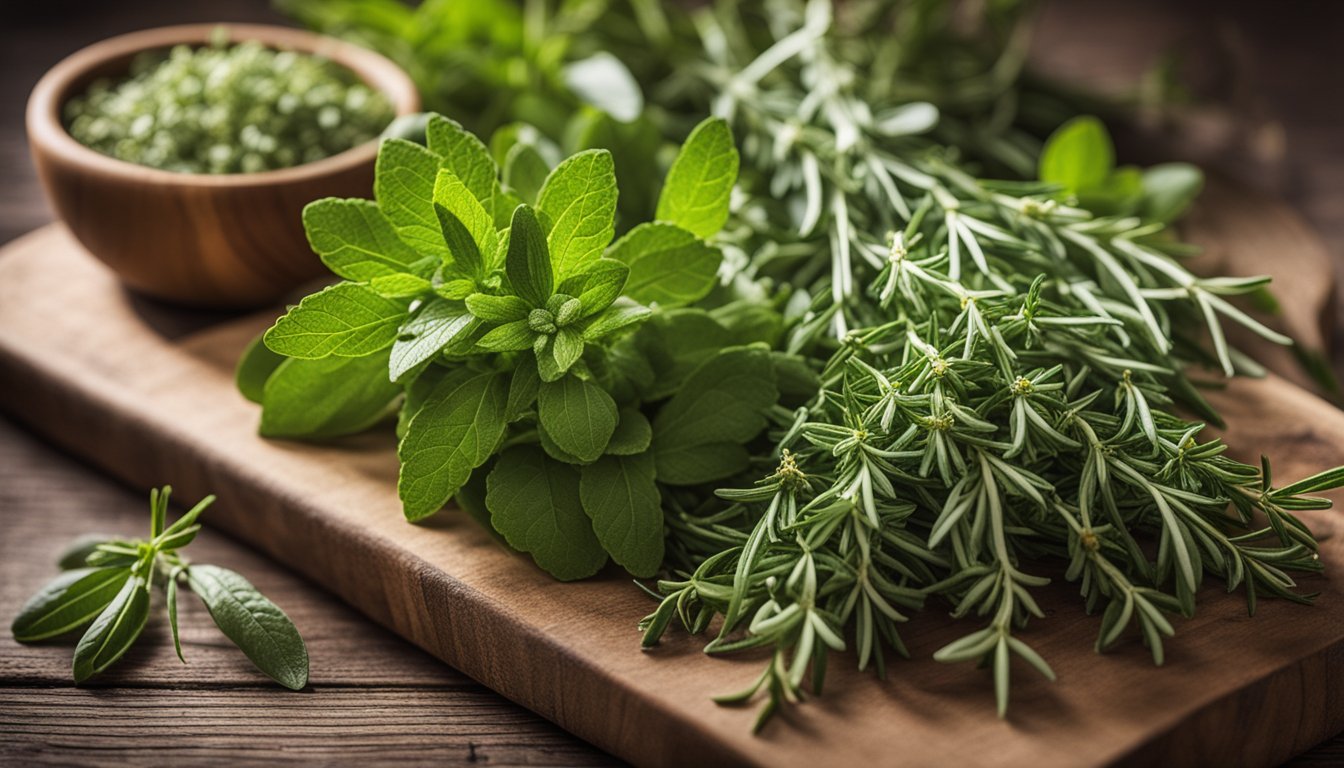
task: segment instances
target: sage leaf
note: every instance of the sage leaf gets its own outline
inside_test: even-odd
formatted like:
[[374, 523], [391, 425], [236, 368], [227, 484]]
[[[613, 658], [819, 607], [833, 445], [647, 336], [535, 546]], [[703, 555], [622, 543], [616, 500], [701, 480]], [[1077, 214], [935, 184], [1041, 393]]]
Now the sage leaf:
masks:
[[570, 157], [554, 169], [547, 178], [538, 196], [537, 208], [549, 217], [551, 224], [547, 240], [556, 275], [563, 279], [587, 263], [600, 257], [613, 238], [617, 198], [615, 171], [611, 153], [605, 150], [586, 150]]
[[551, 351], [558, 370], [567, 371], [581, 358], [585, 345], [582, 333], [572, 328], [560, 328], [553, 338]]
[[649, 308], [635, 303], [621, 296], [608, 308], [585, 324], [582, 328], [583, 337], [587, 340], [598, 340], [616, 332], [647, 320], [653, 314]]
[[520, 360], [511, 377], [507, 399], [506, 417], [509, 422], [516, 421], [528, 412], [536, 402], [541, 384], [535, 359], [526, 357]]
[[265, 345], [264, 333], [258, 335], [248, 344], [239, 361], [235, 371], [235, 382], [241, 394], [248, 400], [261, 405], [265, 385], [272, 374], [287, 358], [271, 350]]
[[462, 303], [439, 299], [432, 299], [423, 303], [400, 330], [389, 356], [388, 376], [392, 381], [400, 382], [411, 372], [438, 355], [441, 351], [467, 332], [474, 319]]
[[630, 271], [626, 265], [613, 259], [600, 258], [590, 262], [575, 274], [561, 283], [557, 293], [579, 298], [581, 309], [580, 317], [586, 318], [601, 312], [610, 306], [621, 295]]
[[185, 571], [191, 591], [202, 599], [217, 626], [262, 672], [290, 690], [300, 690], [307, 685], [309, 674], [309, 659], [305, 644], [294, 625], [282, 610], [258, 591], [242, 576], [230, 570], [211, 565], [192, 565]]
[[477, 344], [481, 349], [498, 352], [517, 351], [528, 349], [534, 345], [534, 340], [538, 338], [537, 333], [531, 330], [527, 320], [522, 319], [505, 323], [494, 328], [485, 334], [478, 340]]
[[98, 545], [108, 542], [116, 541], [123, 544], [113, 536], [105, 534], [85, 534], [70, 542], [58, 557], [57, 564], [63, 571], [84, 568], [87, 564], [87, 558], [97, 550]]
[[514, 292], [533, 307], [544, 307], [554, 290], [554, 273], [545, 235], [531, 207], [523, 205], [518, 207], [513, 214], [508, 247], [505, 260], [505, 270]]
[[524, 143], [516, 143], [508, 150], [503, 169], [504, 182], [517, 194], [521, 201], [534, 204], [542, 186], [550, 172], [550, 168], [541, 153], [532, 145]]
[[727, 221], [732, 189], [739, 171], [739, 158], [728, 123], [721, 118], [710, 118], [699, 124], [683, 144], [669, 171], [657, 205], [656, 220], [674, 224], [701, 238], [707, 238], [717, 233]]
[[260, 432], [263, 436], [277, 438], [323, 439], [362, 432], [384, 418], [401, 389], [388, 378], [389, 349], [380, 353], [360, 358], [330, 357], [318, 360], [289, 359], [276, 369], [264, 388]]
[[1082, 116], [1066, 122], [1049, 137], [1042, 151], [1038, 171], [1040, 180], [1061, 185], [1066, 191], [1074, 194], [1104, 184], [1114, 165], [1114, 149], [1106, 129], [1096, 117]]
[[75, 648], [73, 663], [73, 676], [76, 683], [81, 683], [106, 669], [121, 658], [139, 636], [147, 622], [150, 599], [148, 580], [138, 575], [125, 579], [115, 596], [97, 616]]
[[401, 273], [398, 274], [378, 276], [368, 282], [369, 288], [378, 295], [387, 299], [408, 299], [417, 297], [430, 291], [433, 287], [431, 281], [423, 277], [416, 275]]
[[398, 329], [407, 318], [407, 310], [405, 301], [384, 298], [368, 287], [351, 283], [342, 283], [306, 297], [275, 323], [264, 335], [265, 343], [272, 351], [291, 358], [318, 359], [334, 355], [344, 357], [365, 357], [388, 347], [396, 340]]
[[506, 428], [507, 379], [504, 374], [474, 372], [467, 369], [458, 369], [438, 383], [408, 425], [398, 449], [401, 465], [398, 488], [406, 519], [417, 521], [437, 512], [468, 480], [473, 470], [482, 465], [496, 450]]
[[540, 450], [531, 446], [516, 446], [502, 453], [487, 479], [486, 505], [490, 512], [492, 525], [514, 549], [530, 554], [537, 565], [562, 581], [581, 579], [595, 574], [606, 563], [607, 555], [594, 533], [590, 519], [584, 512], [580, 496], [580, 475], [575, 468], [549, 458]]
[[433, 264], [435, 259], [426, 260], [420, 252], [401, 240], [392, 224], [372, 200], [324, 198], [308, 204], [303, 210], [302, 219], [309, 243], [313, 250], [334, 273], [348, 280], [360, 282], [383, 276], [401, 273], [419, 274], [424, 268]]
[[635, 407], [620, 408], [617, 426], [606, 448], [606, 454], [623, 455], [630, 455], [642, 453], [648, 449], [652, 439], [652, 427], [647, 418]]
[[374, 191], [377, 207], [391, 223], [399, 239], [419, 254], [441, 260], [449, 255], [433, 206], [435, 186], [441, 160], [437, 154], [422, 146], [400, 139], [388, 139], [381, 144], [376, 163]]
[[[448, 169], [439, 170], [435, 180], [431, 207], [437, 230], [451, 261], [462, 274], [478, 278], [484, 276], [489, 266], [482, 261], [487, 254], [492, 258], [499, 245], [493, 214], [468, 188], [463, 182]], [[461, 232], [454, 228], [453, 219], [460, 223], [477, 247], [475, 253], [462, 241]]]
[[637, 119], [643, 111], [644, 103], [641, 89], [626, 65], [610, 53], [601, 51], [585, 59], [573, 62], [564, 67], [562, 74], [565, 83], [579, 99], [603, 111], [622, 122], [628, 123]]
[[693, 303], [704, 297], [715, 285], [722, 255], [718, 250], [706, 244], [692, 233], [678, 226], [661, 222], [652, 222], [637, 226], [612, 245], [606, 256], [629, 266], [629, 274], [622, 293], [635, 301], [669, 307], [677, 307]]
[[561, 449], [583, 461], [593, 461], [603, 454], [615, 430], [617, 421], [617, 410], [614, 401], [601, 387], [570, 374], [557, 381], [541, 385], [538, 401], [538, 417], [540, 424]]
[[627, 456], [605, 456], [581, 470], [580, 495], [584, 511], [591, 517], [593, 530], [602, 546], [618, 564], [637, 577], [652, 577], [662, 563], [664, 548], [663, 514], [660, 494], [654, 479], [654, 462], [652, 454], [641, 453]]
[[10, 627], [16, 641], [23, 643], [34, 642], [62, 635], [87, 624], [100, 614], [119, 593], [131, 574], [131, 567], [107, 567], [103, 568], [77, 568], [65, 571], [51, 581], [22, 606]]

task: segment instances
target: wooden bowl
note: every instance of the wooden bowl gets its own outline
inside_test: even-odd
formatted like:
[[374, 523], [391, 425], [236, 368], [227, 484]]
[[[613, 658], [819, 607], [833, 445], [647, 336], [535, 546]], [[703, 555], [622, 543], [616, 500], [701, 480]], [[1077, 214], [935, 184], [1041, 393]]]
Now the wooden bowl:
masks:
[[398, 116], [419, 111], [419, 98], [411, 78], [387, 58], [352, 44], [296, 29], [246, 24], [199, 24], [152, 29], [111, 38], [81, 50], [60, 62], [38, 82], [27, 105], [26, 122], [33, 159], [50, 202], [80, 243], [136, 291], [175, 303], [212, 308], [245, 308], [274, 302], [294, 287], [325, 272], [304, 236], [300, 212], [308, 202], [325, 196], [366, 197], [371, 195], [378, 141], [371, 141], [318, 161], [284, 169], [258, 173], [214, 175], [171, 172], [134, 164], [101, 154], [77, 142], [66, 129], [61, 114], [67, 99], [82, 93], [94, 79], [126, 74], [135, 55], [180, 44], [205, 45], [220, 26], [227, 27], [230, 41], [256, 40], [269, 47], [319, 54], [352, 71], [359, 79], [388, 98]]

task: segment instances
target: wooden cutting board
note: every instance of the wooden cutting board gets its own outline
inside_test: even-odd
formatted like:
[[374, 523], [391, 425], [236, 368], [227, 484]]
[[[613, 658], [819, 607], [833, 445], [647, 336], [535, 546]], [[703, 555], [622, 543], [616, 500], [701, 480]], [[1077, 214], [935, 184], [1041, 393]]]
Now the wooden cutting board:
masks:
[[[654, 603], [616, 572], [577, 584], [560, 584], [505, 549], [462, 513], [445, 512], [418, 527], [403, 522], [395, 492], [396, 460], [389, 431], [321, 446], [263, 440], [256, 436], [257, 408], [235, 393], [231, 368], [246, 342], [272, 320], [269, 314], [230, 318], [180, 314], [129, 295], [56, 224], [7, 246], [0, 257], [0, 405], [16, 418], [137, 487], [171, 482], [184, 502], [214, 491], [221, 499], [205, 519], [308, 575], [374, 619], [503, 694], [618, 756], [642, 765], [948, 765], [1269, 764], [1298, 753], [1344, 727], [1344, 531], [1339, 512], [1314, 513], [1308, 521], [1322, 535], [1338, 529], [1321, 550], [1330, 578], [1310, 578], [1306, 588], [1322, 592], [1315, 608], [1263, 600], [1256, 620], [1248, 620], [1242, 596], [1206, 588], [1197, 617], [1180, 623], [1164, 669], [1155, 669], [1135, 635], [1103, 657], [1091, 652], [1098, 619], [1082, 615], [1073, 585], [1042, 589], [1046, 614], [1023, 634], [1060, 674], [1052, 685], [1024, 666], [1015, 667], [1011, 717], [995, 718], [991, 679], [985, 669], [932, 662], [930, 653], [972, 626], [950, 623], [935, 604], [903, 633], [915, 660], [893, 664], [887, 682], [857, 672], [849, 658], [832, 662], [825, 696], [791, 710], [756, 737], [750, 734], [753, 710], [717, 707], [708, 696], [741, 688], [759, 673], [761, 658], [713, 659], [699, 652], [703, 641], [674, 632], [657, 650], [641, 652], [636, 624]], [[1237, 382], [1216, 400], [1232, 422], [1227, 436], [1244, 457], [1270, 452], [1279, 478], [1296, 478], [1344, 460], [1344, 414], [1280, 378]], [[312, 687], [322, 695], [325, 659], [314, 659]]]

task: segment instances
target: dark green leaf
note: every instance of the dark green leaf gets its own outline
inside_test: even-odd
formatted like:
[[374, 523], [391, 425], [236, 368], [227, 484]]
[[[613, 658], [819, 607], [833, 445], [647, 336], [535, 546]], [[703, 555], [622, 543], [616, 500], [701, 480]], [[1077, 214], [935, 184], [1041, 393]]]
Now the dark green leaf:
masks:
[[608, 256], [629, 266], [630, 272], [622, 293], [636, 301], [670, 307], [683, 306], [702, 299], [714, 286], [722, 256], [718, 250], [707, 245], [690, 232], [672, 224], [655, 222], [638, 225], [610, 247]]
[[593, 529], [603, 547], [615, 561], [637, 577], [650, 577], [656, 572], [663, 559], [663, 516], [660, 493], [654, 480], [654, 462], [651, 454], [642, 453], [626, 456], [605, 456], [581, 470], [580, 494], [584, 510], [592, 520]]
[[541, 425], [561, 449], [583, 461], [593, 461], [603, 454], [618, 423], [616, 405], [609, 395], [596, 384], [568, 375], [555, 382], [541, 385], [538, 403], [538, 415]]
[[124, 580], [119, 591], [93, 622], [76, 647], [73, 662], [73, 676], [76, 683], [82, 683], [111, 666], [128, 650], [141, 633], [147, 621], [150, 599], [148, 582], [144, 576], [133, 576]]
[[617, 455], [630, 455], [642, 453], [648, 449], [652, 438], [652, 428], [647, 418], [635, 407], [620, 408], [617, 426], [606, 448], [606, 453]]
[[319, 360], [290, 359], [281, 365], [267, 382], [264, 392], [260, 433], [265, 437], [283, 438], [325, 439], [364, 431], [385, 417], [401, 389], [388, 378], [389, 349], [381, 353], [359, 358], [331, 357]]
[[553, 292], [554, 275], [545, 235], [532, 209], [526, 205], [517, 207], [513, 215], [505, 267], [508, 278], [516, 294], [534, 307], [544, 307]]
[[130, 567], [111, 567], [107, 568], [81, 568], [65, 571], [46, 585], [22, 606], [10, 629], [16, 641], [26, 643], [55, 637], [86, 625], [101, 613], [116, 597], [130, 576]]
[[580, 498], [580, 477], [577, 469], [548, 458], [543, 452], [532, 446], [518, 446], [502, 453], [487, 480], [486, 505], [490, 511], [492, 524], [513, 548], [530, 554], [538, 565], [558, 579], [568, 581], [594, 575], [606, 563], [607, 556], [593, 531], [591, 521], [583, 510]]
[[308, 684], [309, 660], [305, 644], [294, 625], [282, 610], [259, 592], [242, 576], [232, 571], [212, 565], [192, 565], [186, 571], [188, 582], [193, 592], [202, 599], [216, 625], [262, 671], [278, 683], [292, 690], [300, 690]]
[[235, 381], [240, 393], [248, 400], [259, 405], [262, 401], [265, 384], [271, 375], [287, 358], [272, 351], [264, 342], [264, 334], [260, 334], [250, 342], [240, 358], [235, 373]]

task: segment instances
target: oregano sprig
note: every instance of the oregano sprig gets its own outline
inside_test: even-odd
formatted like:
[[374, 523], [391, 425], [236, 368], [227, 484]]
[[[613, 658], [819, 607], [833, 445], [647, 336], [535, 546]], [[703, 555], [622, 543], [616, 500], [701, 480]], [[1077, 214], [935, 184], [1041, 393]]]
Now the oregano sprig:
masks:
[[81, 684], [115, 664], [135, 644], [148, 620], [155, 586], [162, 587], [176, 654], [186, 664], [179, 636], [177, 601], [181, 585], [202, 599], [216, 624], [260, 670], [285, 687], [298, 691], [308, 684], [309, 659], [303, 640], [285, 613], [237, 573], [221, 567], [190, 562], [179, 552], [193, 541], [202, 526], [196, 520], [216, 498], [209, 495], [169, 525], [166, 519], [171, 488], [165, 486], [150, 493], [151, 522], [149, 539], [78, 539], [59, 560], [64, 572], [48, 584], [24, 605], [10, 628], [15, 640], [25, 643], [39, 642], [84, 629], [73, 656], [73, 678]]

